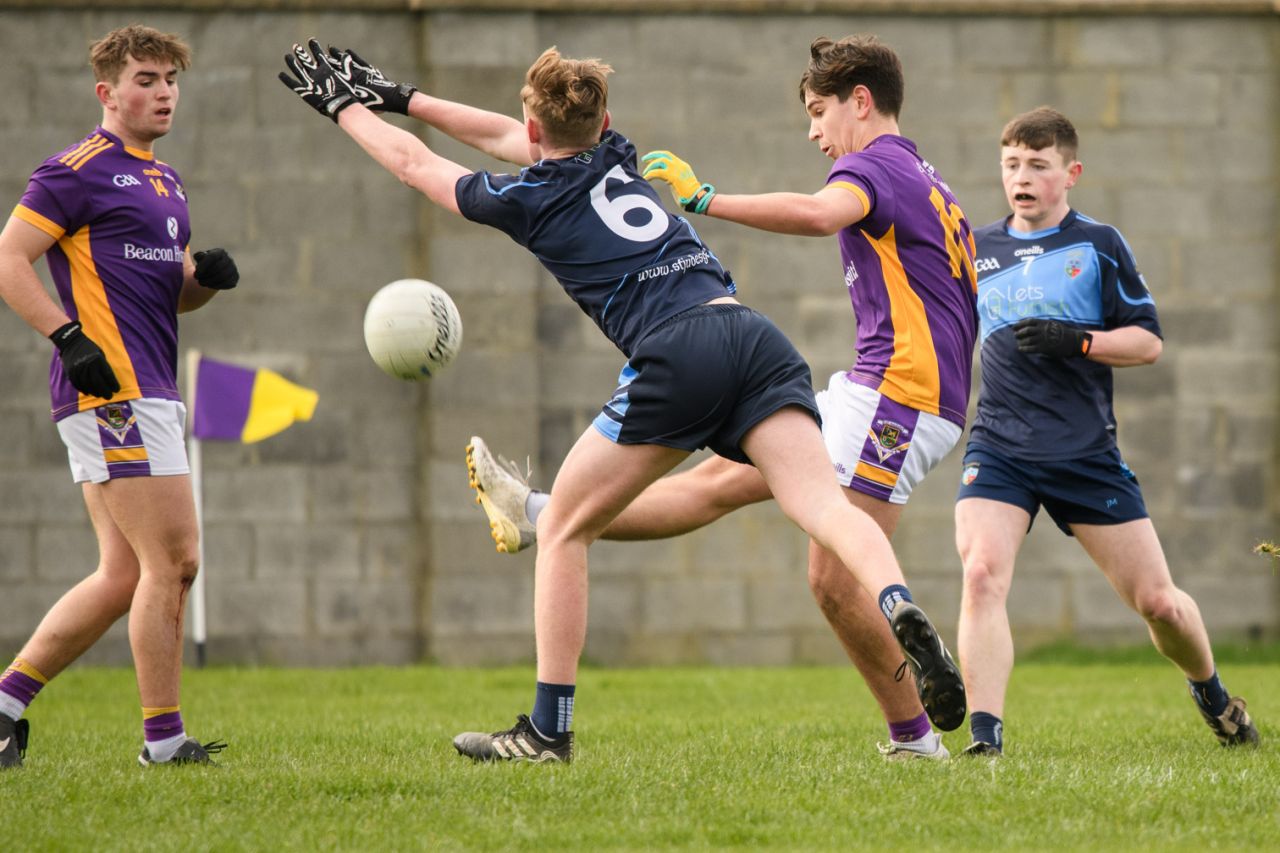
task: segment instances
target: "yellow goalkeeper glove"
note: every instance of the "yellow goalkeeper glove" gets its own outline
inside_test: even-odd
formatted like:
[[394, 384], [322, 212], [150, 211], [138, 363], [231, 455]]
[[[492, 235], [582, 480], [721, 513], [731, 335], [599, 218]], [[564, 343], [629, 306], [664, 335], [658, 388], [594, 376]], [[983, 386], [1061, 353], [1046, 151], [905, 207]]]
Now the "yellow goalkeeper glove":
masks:
[[646, 180], [661, 180], [669, 185], [676, 203], [686, 211], [699, 214], [704, 214], [716, 191], [713, 185], [699, 182], [690, 165], [670, 151], [660, 150], [651, 152], [643, 156], [642, 161], [645, 165], [643, 175]]

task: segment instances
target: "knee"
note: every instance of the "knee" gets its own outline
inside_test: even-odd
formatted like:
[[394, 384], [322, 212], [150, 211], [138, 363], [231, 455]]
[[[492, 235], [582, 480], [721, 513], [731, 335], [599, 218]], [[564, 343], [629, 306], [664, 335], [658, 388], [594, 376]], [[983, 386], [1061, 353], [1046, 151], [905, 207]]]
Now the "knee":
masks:
[[808, 580], [811, 591], [816, 601], [824, 611], [829, 609], [835, 604], [837, 583], [841, 579], [836, 575], [837, 571], [848, 574], [848, 570], [842, 565], [834, 565], [829, 561], [811, 561], [808, 570]]
[[156, 567], [160, 572], [159, 576], [167, 582], [173, 582], [185, 587], [190, 585], [198, 574], [199, 566], [198, 551], [194, 548], [179, 548], [167, 551], [163, 566]]
[[1140, 591], [1134, 598], [1134, 608], [1145, 621], [1150, 624], [1158, 623], [1176, 625], [1181, 621], [1182, 614], [1179, 598], [1176, 588], [1170, 586], [1146, 591]]
[[113, 571], [110, 566], [100, 565], [98, 571], [98, 592], [104, 605], [119, 617], [128, 612], [138, 585], [139, 577], [136, 566], [133, 571]]
[[1000, 570], [992, 561], [979, 557], [967, 559], [964, 564], [964, 596], [966, 600], [980, 604], [1003, 604], [1007, 597], [1010, 585], [1010, 573]]

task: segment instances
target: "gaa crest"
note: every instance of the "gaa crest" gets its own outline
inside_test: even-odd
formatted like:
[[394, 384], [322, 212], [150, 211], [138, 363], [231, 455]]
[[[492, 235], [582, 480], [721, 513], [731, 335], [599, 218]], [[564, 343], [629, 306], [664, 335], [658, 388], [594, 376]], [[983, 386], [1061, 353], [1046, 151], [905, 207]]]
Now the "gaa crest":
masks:
[[868, 432], [879, 461], [883, 463], [896, 453], [906, 452], [910, 445], [908, 428], [900, 424], [885, 420], [881, 420], [878, 431], [871, 428]]
[[119, 444], [123, 444], [129, 431], [136, 423], [136, 417], [128, 407], [117, 404], [100, 407], [96, 419], [99, 426], [114, 437]]

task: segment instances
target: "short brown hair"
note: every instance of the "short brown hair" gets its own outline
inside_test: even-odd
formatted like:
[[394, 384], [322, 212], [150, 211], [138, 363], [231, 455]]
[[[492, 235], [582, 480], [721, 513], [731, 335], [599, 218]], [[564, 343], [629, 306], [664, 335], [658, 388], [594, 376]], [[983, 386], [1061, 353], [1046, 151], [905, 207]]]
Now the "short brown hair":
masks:
[[823, 37], [816, 38], [810, 45], [811, 58], [800, 82], [800, 97], [803, 102], [807, 91], [820, 96], [834, 95], [843, 103], [857, 85], [863, 85], [870, 91], [877, 111], [884, 115], [896, 118], [901, 111], [905, 92], [904, 76], [901, 63], [895, 52], [872, 35], [851, 35], [836, 41]]
[[528, 70], [520, 95], [529, 112], [538, 119], [551, 143], [563, 145], [594, 145], [598, 140], [607, 108], [608, 85], [606, 77], [613, 71], [612, 67], [598, 59], [575, 60], [563, 57], [554, 46], [544, 51]]
[[191, 49], [177, 34], [167, 34], [146, 26], [135, 24], [111, 31], [90, 46], [90, 63], [97, 81], [116, 83], [130, 56], [139, 60], [171, 60], [177, 69], [184, 70], [190, 66]]
[[1067, 117], [1057, 110], [1047, 106], [1042, 106], [1016, 116], [1005, 125], [1001, 137], [1001, 146], [1024, 146], [1032, 150], [1039, 150], [1053, 146], [1061, 153], [1065, 161], [1069, 163], [1076, 159], [1079, 144], [1077, 132]]

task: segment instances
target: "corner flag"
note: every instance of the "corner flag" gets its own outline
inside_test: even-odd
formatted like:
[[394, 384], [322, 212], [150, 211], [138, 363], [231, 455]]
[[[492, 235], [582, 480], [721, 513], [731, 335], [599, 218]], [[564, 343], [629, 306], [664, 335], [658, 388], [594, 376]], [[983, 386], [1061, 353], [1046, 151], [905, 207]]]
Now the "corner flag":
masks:
[[227, 440], [254, 443], [284, 430], [297, 421], [310, 421], [319, 397], [315, 391], [290, 382], [275, 372], [263, 368], [253, 369], [201, 357], [197, 361], [193, 406], [192, 435], [198, 439]]

